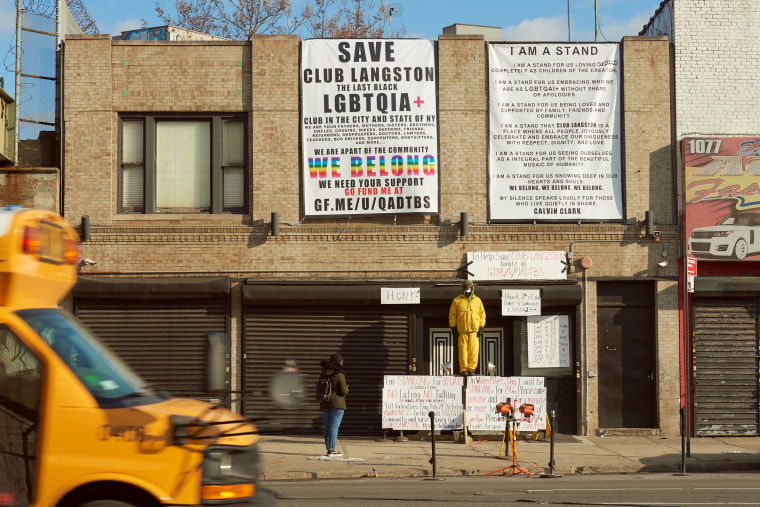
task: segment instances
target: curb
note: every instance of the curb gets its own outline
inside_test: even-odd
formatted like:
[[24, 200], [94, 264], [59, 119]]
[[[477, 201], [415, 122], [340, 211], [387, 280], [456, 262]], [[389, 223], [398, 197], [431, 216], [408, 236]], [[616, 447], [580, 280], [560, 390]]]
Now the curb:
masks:
[[[351, 470], [325, 471], [277, 473], [261, 473], [260, 481], [291, 481], [338, 479], [383, 478], [434, 478], [432, 468], [428, 470], [383, 470], [377, 471], [369, 465]], [[634, 467], [616, 466], [594, 466], [590, 465], [554, 467], [553, 476], [649, 474], [650, 473], [682, 473], [681, 464], [673, 464], [661, 463]], [[760, 461], [739, 463], [732, 462], [720, 463], [687, 463], [685, 473], [695, 473], [760, 470]], [[493, 469], [437, 468], [435, 478], [482, 476], [489, 474], [497, 476], [510, 475], [494, 473], [493, 472], [502, 468], [495, 464]], [[532, 477], [537, 477], [550, 472], [547, 468], [530, 470]]]

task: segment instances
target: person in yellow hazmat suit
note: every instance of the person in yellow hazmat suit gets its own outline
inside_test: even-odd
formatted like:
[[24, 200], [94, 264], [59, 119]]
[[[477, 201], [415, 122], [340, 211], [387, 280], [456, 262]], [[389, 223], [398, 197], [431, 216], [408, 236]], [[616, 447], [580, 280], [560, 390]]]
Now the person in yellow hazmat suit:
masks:
[[474, 294], [474, 283], [470, 280], [465, 280], [462, 285], [462, 293], [453, 299], [449, 312], [449, 324], [454, 335], [458, 337], [458, 351], [460, 376], [474, 376], [478, 365], [479, 349], [479, 341], [486, 323], [486, 316], [482, 300]]

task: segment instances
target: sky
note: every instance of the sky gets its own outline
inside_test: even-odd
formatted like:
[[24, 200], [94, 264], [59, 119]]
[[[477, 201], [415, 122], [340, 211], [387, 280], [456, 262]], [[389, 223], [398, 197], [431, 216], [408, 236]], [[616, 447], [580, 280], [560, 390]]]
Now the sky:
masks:
[[[391, 28], [394, 32], [402, 26], [406, 29], [406, 37], [436, 40], [444, 27], [456, 24], [466, 24], [498, 27], [502, 28], [502, 39], [508, 41], [560, 41], [587, 42], [600, 41], [619, 42], [624, 35], [636, 35], [655, 13], [661, 0], [399, 0], [386, 3], [399, 11], [391, 17]], [[174, 0], [82, 0], [101, 33], [116, 34], [141, 27], [141, 19], [145, 19], [150, 27], [163, 25], [156, 15], [155, 8], [157, 2], [173, 13]], [[15, 45], [15, 0], [0, 0], [0, 77], [5, 77], [5, 91], [14, 97], [14, 79], [15, 57], [10, 51]], [[595, 2], [598, 27], [595, 35]], [[381, 0], [374, 0], [375, 5], [379, 5]], [[568, 33], [568, 9], [570, 21]]]

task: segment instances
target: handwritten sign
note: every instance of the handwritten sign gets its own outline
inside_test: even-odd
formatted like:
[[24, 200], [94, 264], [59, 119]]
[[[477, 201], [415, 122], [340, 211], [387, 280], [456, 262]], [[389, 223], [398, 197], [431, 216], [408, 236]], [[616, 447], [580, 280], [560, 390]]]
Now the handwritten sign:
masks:
[[420, 288], [381, 288], [381, 304], [420, 304]]
[[[430, 411], [435, 412], [435, 430], [462, 429], [464, 408], [462, 397], [463, 378], [452, 376], [385, 376], [383, 391], [382, 427], [397, 430], [430, 430]], [[467, 397], [467, 428], [472, 431], [504, 431], [505, 423], [496, 412], [496, 405], [509, 399], [517, 407], [518, 431], [533, 431], [544, 430], [546, 426], [546, 391], [542, 377], [496, 377], [479, 376], [468, 378]], [[529, 417], [519, 412], [519, 407], [526, 404], [534, 405], [533, 414]]]
[[567, 315], [553, 315], [549, 316], [527, 316], [528, 346], [528, 366], [532, 368], [553, 367], [570, 367], [569, 336], [569, 321]]
[[[496, 404], [508, 401], [515, 407], [515, 417], [519, 422], [517, 431], [537, 431], [546, 429], [546, 390], [544, 386], [543, 377], [469, 377], [468, 381], [467, 394], [467, 424], [469, 430], [478, 431], [501, 431], [505, 429], [506, 422], [496, 411]], [[520, 406], [533, 405], [532, 414], [523, 414], [520, 410]]]
[[467, 418], [468, 430], [485, 430], [502, 431], [506, 428], [504, 421], [499, 421], [496, 411], [497, 404], [506, 400], [505, 393], [508, 385], [513, 385], [516, 392], [517, 379], [513, 377], [469, 377], [467, 392]]
[[526, 290], [504, 289], [501, 296], [502, 306], [502, 315], [541, 315], [541, 290]]
[[386, 375], [384, 379], [382, 417], [382, 427], [398, 430], [431, 430], [429, 412], [433, 411], [435, 415], [435, 426], [437, 430], [448, 430], [461, 428], [463, 424], [462, 399], [462, 390], [463, 378], [452, 376], [394, 376]]
[[468, 269], [472, 274], [469, 278], [475, 281], [486, 280], [562, 280], [567, 279], [567, 260], [565, 251], [510, 251], [506, 252], [467, 252]]

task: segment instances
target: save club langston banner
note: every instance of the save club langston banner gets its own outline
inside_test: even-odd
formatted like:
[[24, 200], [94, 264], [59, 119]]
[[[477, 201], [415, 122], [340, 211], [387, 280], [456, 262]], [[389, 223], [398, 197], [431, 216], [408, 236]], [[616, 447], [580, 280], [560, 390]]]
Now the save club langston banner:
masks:
[[538, 44], [489, 44], [490, 155], [489, 164], [490, 189], [489, 194], [491, 220], [531, 221], [621, 220], [623, 215], [619, 115], [620, 64], [618, 44]]
[[439, 188], [436, 86], [437, 79], [433, 42], [425, 40], [316, 39], [303, 41], [301, 62], [304, 205], [306, 216], [332, 216], [422, 213], [437, 213]]

